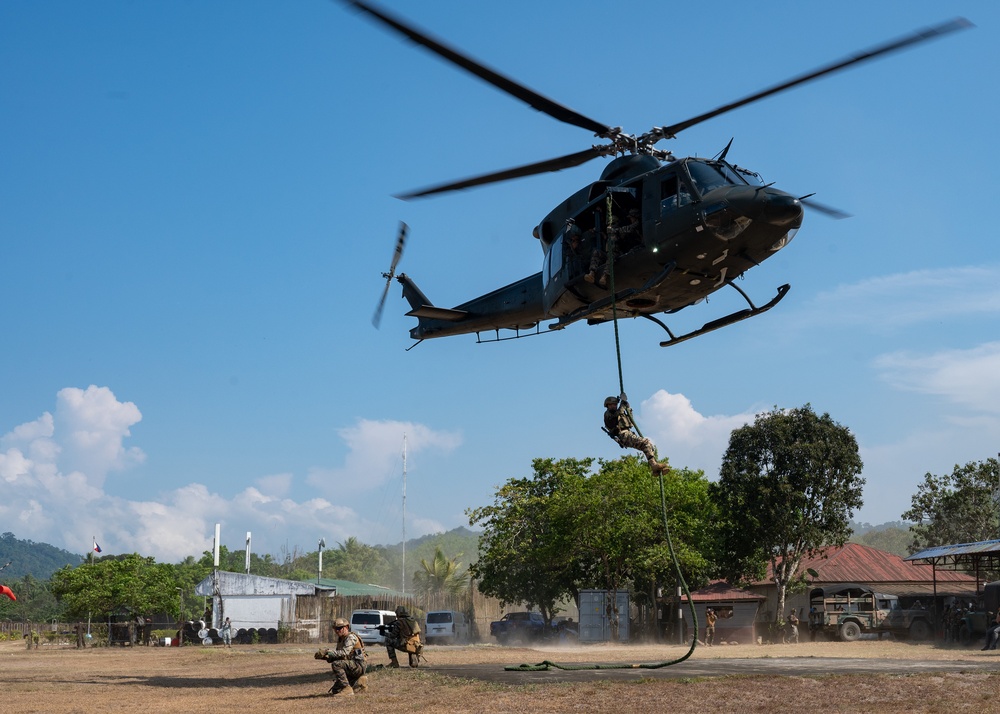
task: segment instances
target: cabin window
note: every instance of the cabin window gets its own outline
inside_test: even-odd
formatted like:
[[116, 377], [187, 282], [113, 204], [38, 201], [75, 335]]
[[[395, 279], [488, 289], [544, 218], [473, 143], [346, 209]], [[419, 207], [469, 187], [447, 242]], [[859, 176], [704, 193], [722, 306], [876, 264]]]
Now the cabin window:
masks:
[[673, 175], [668, 177], [661, 182], [661, 191], [660, 202], [661, 214], [671, 211], [691, 203], [691, 195], [684, 183], [679, 181], [677, 175]]
[[702, 196], [717, 188], [726, 186], [736, 182], [726, 177], [719, 169], [717, 165], [711, 165], [698, 161], [690, 161], [687, 165], [690, 174], [695, 187]]

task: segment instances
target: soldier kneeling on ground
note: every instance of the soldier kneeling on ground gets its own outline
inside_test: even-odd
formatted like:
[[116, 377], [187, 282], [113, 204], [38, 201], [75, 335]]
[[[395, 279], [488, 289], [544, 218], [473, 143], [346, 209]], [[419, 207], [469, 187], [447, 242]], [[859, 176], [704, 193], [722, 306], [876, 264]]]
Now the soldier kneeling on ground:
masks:
[[379, 626], [380, 633], [384, 635], [387, 651], [390, 661], [389, 668], [398, 668], [399, 664], [396, 655], [396, 650], [408, 652], [409, 667], [418, 667], [422, 654], [422, 644], [420, 640], [421, 631], [416, 619], [410, 616], [405, 606], [400, 606], [395, 609], [397, 619], [387, 625]]
[[365, 673], [365, 665], [366, 655], [363, 644], [358, 634], [350, 630], [349, 622], [341, 617], [333, 621], [333, 630], [337, 637], [337, 645], [335, 649], [321, 649], [315, 653], [314, 658], [328, 661], [331, 665], [334, 683], [328, 692], [335, 696], [352, 696], [367, 689], [367, 677]]

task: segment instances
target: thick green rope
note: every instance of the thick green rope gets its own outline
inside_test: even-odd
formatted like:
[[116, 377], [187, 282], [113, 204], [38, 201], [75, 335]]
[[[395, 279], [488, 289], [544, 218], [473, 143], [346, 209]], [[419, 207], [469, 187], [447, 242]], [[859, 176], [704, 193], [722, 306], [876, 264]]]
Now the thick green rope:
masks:
[[[686, 596], [691, 614], [693, 626], [692, 644], [683, 656], [673, 660], [655, 663], [598, 664], [578, 665], [559, 664], [548, 660], [533, 665], [527, 664], [506, 666], [505, 671], [542, 671], [551, 669], [570, 670], [641, 669], [657, 669], [681, 663], [693, 655], [697, 644], [697, 635], [699, 627], [697, 615], [691, 595], [683, 575], [670, 537], [665, 496], [664, 476], [661, 472], [659, 479], [662, 518], [668, 547], [678, 579]], [[615, 295], [613, 247], [613, 241], [609, 229], [608, 252], [608, 269], [610, 285], [620, 393], [624, 396], [623, 374]], [[607, 202], [608, 228], [611, 223], [611, 197], [608, 193]], [[625, 407], [637, 433], [642, 436], [632, 416], [631, 410], [626, 401]]]

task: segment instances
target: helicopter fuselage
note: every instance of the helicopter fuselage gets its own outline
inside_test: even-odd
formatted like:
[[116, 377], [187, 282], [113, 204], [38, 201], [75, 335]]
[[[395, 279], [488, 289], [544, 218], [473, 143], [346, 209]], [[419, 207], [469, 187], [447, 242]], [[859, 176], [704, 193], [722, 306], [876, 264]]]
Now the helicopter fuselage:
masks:
[[450, 309], [434, 307], [405, 274], [397, 277], [419, 323], [409, 334], [418, 340], [462, 334], [492, 332], [511, 330], [516, 334], [538, 329], [540, 322], [554, 320], [547, 328], [556, 330], [581, 319], [593, 324], [619, 317], [636, 317], [675, 312], [700, 301], [773, 255], [790, 241], [801, 224], [804, 209], [797, 197], [761, 183], [757, 175], [720, 160], [686, 158], [665, 163], [650, 155], [627, 155], [610, 162], [599, 180], [579, 190], [552, 210], [534, 231], [544, 253], [542, 271]]

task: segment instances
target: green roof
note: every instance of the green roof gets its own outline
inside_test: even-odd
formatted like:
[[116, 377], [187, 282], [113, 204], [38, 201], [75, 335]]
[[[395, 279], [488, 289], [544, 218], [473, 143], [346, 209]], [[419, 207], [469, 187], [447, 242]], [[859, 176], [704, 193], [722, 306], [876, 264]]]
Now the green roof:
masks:
[[[318, 580], [318, 588], [336, 589], [337, 595], [346, 596], [399, 597], [408, 597], [404, 593], [390, 588], [371, 584], [365, 584], [344, 580], [323, 578]], [[317, 583], [315, 579], [306, 582]]]

